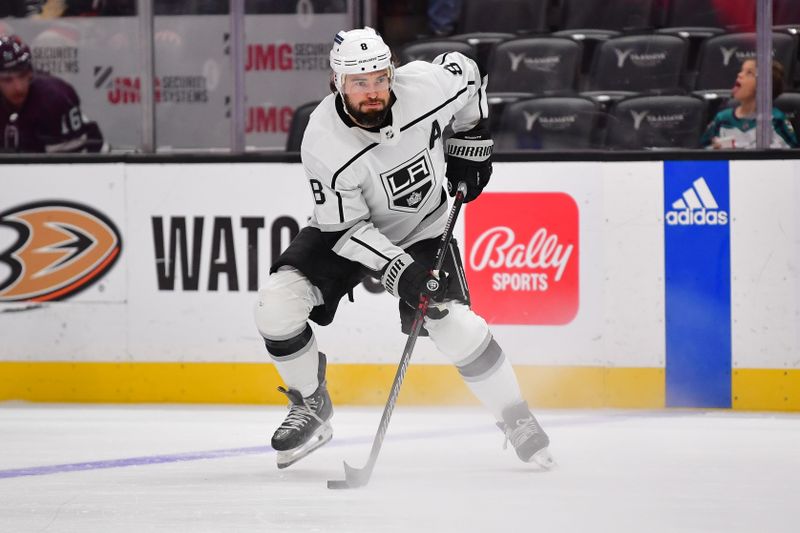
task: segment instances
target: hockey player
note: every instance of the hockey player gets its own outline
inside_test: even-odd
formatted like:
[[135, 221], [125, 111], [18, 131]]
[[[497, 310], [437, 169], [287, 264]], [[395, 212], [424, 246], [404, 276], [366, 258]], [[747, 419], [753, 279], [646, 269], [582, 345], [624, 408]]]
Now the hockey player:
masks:
[[0, 146], [0, 151], [21, 152], [67, 152], [100, 151], [103, 145], [103, 138], [96, 124], [88, 121], [81, 111], [79, 99], [73, 87], [61, 79], [33, 70], [31, 50], [18, 36], [0, 36]]
[[[523, 399], [512, 366], [488, 329], [487, 323], [471, 310], [458, 248], [453, 243], [437, 283], [427, 284], [434, 276], [430, 271], [448, 213], [445, 178], [452, 195], [459, 180], [467, 183], [466, 202], [476, 200], [492, 174], [491, 155], [493, 143], [487, 131], [486, 81], [473, 61], [458, 53], [442, 54], [432, 63], [419, 61], [394, 69], [389, 48], [370, 27], [337, 33], [330, 55], [334, 93], [325, 98], [311, 115], [301, 146], [301, 157], [315, 203], [313, 218], [272, 266], [270, 275], [260, 290], [254, 316], [270, 356], [285, 383], [280, 389], [290, 400], [289, 413], [272, 438], [279, 469], [290, 465], [331, 439], [332, 406], [325, 382], [326, 356], [319, 352], [309, 319], [322, 326], [332, 322], [340, 299], [367, 275], [379, 278], [389, 294], [398, 298], [403, 331], [408, 333], [421, 293], [427, 294], [433, 303], [423, 324], [436, 347], [453, 361], [468, 386], [494, 416], [521, 460], [549, 466], [548, 438]], [[448, 158], [446, 164], [442, 133], [449, 124], [455, 133], [447, 142]]]

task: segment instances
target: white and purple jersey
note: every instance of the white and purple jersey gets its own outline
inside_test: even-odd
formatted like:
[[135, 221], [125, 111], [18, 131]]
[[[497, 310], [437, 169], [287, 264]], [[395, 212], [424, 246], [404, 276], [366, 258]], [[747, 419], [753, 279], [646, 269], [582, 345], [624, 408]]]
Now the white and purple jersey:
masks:
[[486, 78], [482, 79], [476, 63], [460, 53], [452, 52], [437, 57], [432, 63], [415, 61], [396, 69], [392, 89], [390, 113], [382, 126], [368, 129], [357, 126], [344, 110], [341, 96], [334, 94], [325, 98], [311, 115], [301, 146], [302, 162], [314, 196], [315, 207], [311, 225], [331, 237], [331, 248], [340, 256], [360, 263], [374, 271], [379, 271], [404, 248], [418, 241], [439, 236], [443, 232], [447, 216], [447, 199], [442, 186], [445, 179], [445, 164], [442, 133], [449, 124], [455, 132], [467, 131], [489, 115], [485, 92]]

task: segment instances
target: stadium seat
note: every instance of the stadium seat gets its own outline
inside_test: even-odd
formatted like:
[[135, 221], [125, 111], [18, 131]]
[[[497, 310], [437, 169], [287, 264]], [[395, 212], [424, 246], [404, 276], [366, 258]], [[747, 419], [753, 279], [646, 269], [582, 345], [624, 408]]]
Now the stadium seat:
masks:
[[698, 148], [701, 136], [707, 122], [706, 104], [702, 99], [691, 96], [677, 95], [668, 96], [641, 96], [629, 98], [616, 103], [612, 108], [608, 120], [606, 139], [606, 147], [616, 149], [669, 148]]
[[[347, 2], [340, 0], [313, 0], [306, 2], [279, 0], [244, 0], [245, 14], [266, 14], [273, 15], [278, 14], [295, 15], [309, 10], [313, 14], [318, 14], [347, 13]], [[223, 5], [224, 14], [229, 13], [230, 0], [192, 0], [196, 3], [205, 4], [210, 3]], [[162, 0], [176, 4], [184, 3], [188, 0]], [[113, 0], [110, 2], [106, 0], [106, 3], [112, 3], [119, 0]]]
[[406, 44], [400, 50], [398, 55], [402, 65], [412, 61], [419, 60], [430, 62], [440, 54], [453, 51], [459, 52], [473, 59], [477, 59], [477, 55], [474, 47], [465, 42], [448, 39], [431, 39], [429, 40], [417, 41]]
[[[154, 15], [224, 15], [229, 13], [230, 9], [227, 2], [218, 2], [206, 0], [184, 0], [180, 2], [176, 2], [173, 0], [154, 0], [153, 5]], [[111, 2], [107, 1], [103, 2], [91, 2], [91, 4], [96, 4], [116, 7], [120, 5], [130, 4], [131, 6], [127, 13], [117, 14], [113, 14], [110, 16], [131, 15], [135, 15], [137, 0], [116, 0]], [[254, 6], [258, 0], [247, 0], [247, 13], [255, 13], [258, 6]], [[77, 16], [68, 11], [60, 16]], [[89, 2], [75, 2], [79, 5], [84, 4], [90, 4]], [[82, 16], [91, 16], [83, 14]]]
[[615, 37], [602, 43], [596, 54], [586, 89], [590, 91], [657, 92], [673, 92], [680, 89], [681, 77], [685, 67], [688, 48], [688, 41], [676, 36], [652, 34]]
[[547, 11], [549, 0], [464, 0], [460, 18], [457, 28], [457, 33], [492, 32], [522, 33], [547, 30]]
[[506, 92], [502, 93], [487, 93], [487, 100], [489, 109], [490, 129], [494, 135], [499, 131], [501, 119], [504, 109], [510, 104], [522, 100], [534, 97], [535, 95], [529, 92]]
[[560, 29], [592, 29], [627, 30], [649, 28], [654, 27], [656, 10], [656, 0], [561, 0], [561, 21], [559, 25]]
[[552, 36], [569, 38], [577, 42], [581, 43], [583, 50], [583, 55], [581, 63], [581, 75], [585, 76], [589, 74], [595, 53], [601, 44], [607, 40], [621, 35], [621, 33], [615, 30], [593, 29], [569, 29], [559, 31], [552, 33]]
[[507, 105], [504, 111], [495, 138], [497, 149], [502, 151], [531, 149], [556, 150], [583, 149], [592, 148], [592, 140], [600, 118], [600, 112], [592, 100], [580, 97], [542, 97], [523, 100]]
[[732, 90], [729, 89], [725, 90], [716, 90], [692, 91], [692, 94], [697, 97], [701, 98], [705, 101], [707, 108], [707, 115], [709, 119], [713, 117], [721, 110], [727, 107], [730, 107], [736, 103], [732, 98]]
[[756, 0], [666, 0], [664, 3], [666, 11], [664, 23], [665, 27], [711, 27], [722, 28], [732, 31], [752, 31], [755, 27]]
[[800, 93], [792, 92], [781, 93], [774, 101], [773, 105], [785, 113], [792, 124], [796, 132], [800, 131]]
[[795, 90], [800, 89], [800, 23], [794, 24], [786, 24], [773, 26], [773, 31], [785, 33], [793, 37], [797, 46], [797, 55], [794, 62], [793, 75], [793, 79], [787, 79], [788, 88]]
[[[716, 36], [705, 41], [701, 46], [698, 59], [698, 69], [695, 90], [700, 91], [729, 90], [733, 85], [742, 63], [747, 59], [756, 58], [756, 35], [752, 33], [736, 33]], [[780, 62], [784, 67], [786, 80], [792, 80], [796, 51], [796, 43], [793, 37], [785, 33], [774, 32], [773, 38], [774, 59]]]
[[711, 27], [667, 27], [656, 30], [657, 34], [674, 35], [686, 39], [689, 43], [689, 48], [687, 54], [687, 64], [686, 71], [687, 77], [684, 84], [687, 87], [693, 87], [697, 68], [697, 60], [702, 43], [706, 40], [717, 35], [725, 34], [725, 30], [721, 28]]
[[450, 39], [456, 41], [460, 41], [468, 44], [475, 49], [479, 66], [486, 72], [488, 67], [488, 61], [492, 48], [498, 43], [517, 37], [514, 33], [494, 32], [477, 32], [475, 33], [469, 33], [453, 35]]
[[289, 132], [287, 139], [286, 148], [286, 152], [299, 152], [304, 132], [308, 123], [310, 115], [320, 102], [315, 101], [301, 105], [295, 109], [290, 125]]
[[772, 0], [773, 10], [773, 24], [778, 25], [800, 25], [800, 2], [797, 0]]
[[489, 82], [488, 91], [492, 93], [499, 92], [525, 92], [543, 95], [576, 91], [582, 52], [582, 46], [577, 42], [569, 39], [556, 37], [524, 37], [501, 42], [494, 47], [488, 64]]

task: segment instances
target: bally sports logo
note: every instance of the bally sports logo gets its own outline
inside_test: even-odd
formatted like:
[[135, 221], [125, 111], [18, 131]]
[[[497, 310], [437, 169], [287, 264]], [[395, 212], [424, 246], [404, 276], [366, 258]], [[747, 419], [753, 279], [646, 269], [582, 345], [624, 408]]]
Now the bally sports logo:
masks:
[[16, 233], [16, 241], [0, 254], [0, 261], [5, 267], [0, 270], [0, 302], [32, 301], [37, 302], [62, 300], [88, 287], [101, 278], [114, 264], [121, 252], [121, 237], [116, 227], [106, 216], [87, 206], [76, 203], [63, 201], [47, 201], [21, 205], [0, 213], [0, 226], [10, 228]]
[[476, 312], [493, 324], [528, 324], [555, 325], [569, 323], [577, 313], [579, 301], [578, 253], [579, 249], [579, 216], [577, 204], [569, 195], [562, 193], [484, 193], [479, 202], [471, 203], [465, 214], [465, 227], [467, 266], [471, 300]]

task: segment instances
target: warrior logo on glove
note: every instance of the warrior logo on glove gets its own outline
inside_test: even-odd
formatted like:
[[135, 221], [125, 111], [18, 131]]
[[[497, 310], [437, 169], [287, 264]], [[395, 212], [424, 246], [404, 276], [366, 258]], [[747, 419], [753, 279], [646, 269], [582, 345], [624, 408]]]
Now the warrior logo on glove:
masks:
[[448, 155], [472, 160], [473, 161], [484, 161], [492, 154], [493, 146], [493, 140], [483, 141], [483, 145], [478, 145], [472, 142], [468, 144], [459, 142], [458, 140], [448, 143]]
[[480, 125], [467, 132], [457, 133], [446, 141], [447, 151], [447, 161], [446, 176], [448, 180], [448, 191], [451, 196], [455, 196], [458, 182], [462, 181], [467, 184], [467, 192], [465, 198], [465, 203], [476, 199], [488, 182], [492, 172], [491, 156], [493, 149], [493, 141], [490, 137], [487, 129]]

